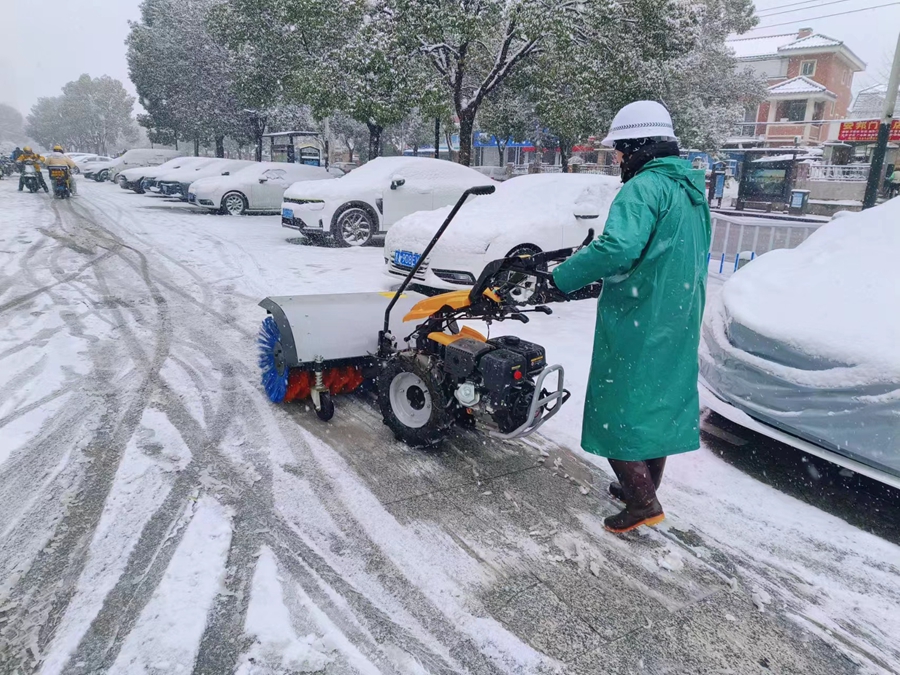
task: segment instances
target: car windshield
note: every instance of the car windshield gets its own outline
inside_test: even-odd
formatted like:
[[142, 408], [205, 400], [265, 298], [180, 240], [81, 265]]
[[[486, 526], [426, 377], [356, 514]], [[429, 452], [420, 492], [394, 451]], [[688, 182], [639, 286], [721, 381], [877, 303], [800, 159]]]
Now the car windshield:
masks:
[[0, 0], [0, 566], [0, 675], [900, 675], [900, 104], [899, 0]]

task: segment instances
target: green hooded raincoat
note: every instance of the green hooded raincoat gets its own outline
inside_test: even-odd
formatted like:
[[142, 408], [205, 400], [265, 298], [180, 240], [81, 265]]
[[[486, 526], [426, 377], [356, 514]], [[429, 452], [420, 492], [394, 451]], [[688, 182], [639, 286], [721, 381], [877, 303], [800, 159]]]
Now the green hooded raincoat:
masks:
[[613, 203], [602, 235], [555, 269], [553, 277], [560, 290], [568, 293], [603, 278], [604, 287], [599, 299], [592, 362], [586, 398], [581, 447], [594, 454], [621, 460], [645, 460], [693, 450], [699, 447], [698, 352], [700, 328], [705, 299], [710, 229], [710, 216], [704, 193], [704, 174], [677, 157], [652, 159], [620, 190]]

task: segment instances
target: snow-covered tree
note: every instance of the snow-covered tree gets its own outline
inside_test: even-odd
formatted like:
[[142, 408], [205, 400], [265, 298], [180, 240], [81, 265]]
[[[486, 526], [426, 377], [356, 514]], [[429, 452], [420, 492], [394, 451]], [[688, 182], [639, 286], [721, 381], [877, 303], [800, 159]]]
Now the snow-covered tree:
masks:
[[595, 131], [605, 131], [616, 111], [625, 104], [638, 99], [660, 100], [670, 109], [682, 145], [713, 149], [718, 147], [746, 105], [756, 102], [763, 94], [763, 82], [747, 71], [738, 69], [737, 63], [723, 43], [728, 33], [742, 33], [755, 25], [752, 0], [704, 0], [690, 3], [650, 0], [632, 0], [621, 13], [594, 12], [575, 37], [576, 44], [569, 58], [585, 65], [578, 77], [590, 90], [595, 102], [592, 113]]
[[479, 113], [478, 120], [481, 131], [490, 135], [497, 145], [501, 164], [505, 164], [506, 149], [509, 142], [520, 143], [534, 137], [537, 125], [533, 102], [527, 89], [529, 82], [524, 78], [518, 78], [518, 82], [511, 81], [487, 97]]
[[182, 138], [193, 141], [196, 153], [201, 143], [215, 142], [217, 156], [224, 156], [224, 140], [226, 136], [246, 135], [244, 107], [235, 92], [234, 57], [226, 48], [212, 39], [207, 28], [207, 18], [211, 10], [218, 4], [218, 0], [145, 0], [141, 5], [141, 20], [132, 24], [127, 42], [130, 74], [149, 116], [145, 121], [162, 136], [171, 131]]
[[24, 120], [22, 114], [12, 106], [0, 103], [0, 141], [10, 141], [18, 143], [23, 142], [25, 137], [24, 124]]
[[40, 98], [27, 117], [27, 134], [48, 148], [59, 142], [71, 150], [85, 150], [106, 154], [117, 146], [121, 140], [135, 137], [136, 129], [132, 115], [134, 98], [128, 95], [120, 81], [106, 76], [92, 78], [85, 73], [79, 79], [65, 84], [61, 97]]
[[[460, 2], [451, 0], [385, 0], [385, 4], [407, 48], [417, 50], [430, 64], [444, 93], [449, 99], [459, 123], [460, 139], [459, 162], [467, 165], [471, 163], [473, 129], [476, 117], [484, 99], [497, 89], [529, 59], [534, 57], [547, 37], [554, 31], [570, 30], [587, 4], [580, 0], [486, 0]], [[608, 0], [592, 0], [598, 4]]]
[[365, 146], [368, 140], [368, 131], [366, 126], [339, 112], [330, 117], [330, 130], [336, 144], [348, 152], [348, 161], [352, 162], [356, 159], [360, 161], [365, 161], [369, 158], [365, 150]]

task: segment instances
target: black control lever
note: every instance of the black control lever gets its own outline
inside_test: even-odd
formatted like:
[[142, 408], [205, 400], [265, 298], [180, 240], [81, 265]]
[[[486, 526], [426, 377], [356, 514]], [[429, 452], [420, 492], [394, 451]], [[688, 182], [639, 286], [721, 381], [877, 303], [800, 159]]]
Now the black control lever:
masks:
[[529, 323], [530, 319], [525, 314], [519, 313], [510, 313], [510, 318], [521, 322], [525, 324]]
[[534, 311], [542, 313], [549, 315], [553, 314], [553, 310], [549, 307], [545, 305], [539, 305], [534, 307]]
[[587, 236], [579, 248], [583, 248], [589, 245], [593, 241], [595, 232], [593, 228], [589, 228]]

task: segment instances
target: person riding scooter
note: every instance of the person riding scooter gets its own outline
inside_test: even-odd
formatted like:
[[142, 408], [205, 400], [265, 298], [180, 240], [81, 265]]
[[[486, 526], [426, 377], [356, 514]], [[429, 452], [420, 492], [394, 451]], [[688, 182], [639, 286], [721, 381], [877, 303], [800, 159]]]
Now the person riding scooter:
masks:
[[[68, 175], [68, 183], [70, 194], [76, 194], [76, 187], [75, 183], [74, 172], [77, 166], [71, 158], [64, 154], [64, 149], [58, 144], [53, 147], [52, 153], [46, 157], [46, 167], [57, 166], [67, 166], [69, 170]], [[56, 187], [54, 184], [54, 192]]]
[[[45, 192], [49, 193], [49, 189], [43, 177], [41, 169], [41, 164], [45, 162], [45, 158], [38, 154], [34, 153], [30, 146], [25, 146], [19, 156], [18, 160], [19, 164], [30, 160], [33, 164], [38, 182]], [[21, 174], [19, 182], [18, 191], [23, 191], [24, 185], [24, 174]]]

